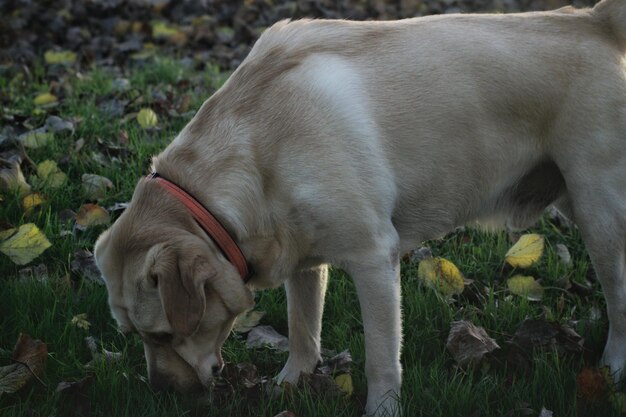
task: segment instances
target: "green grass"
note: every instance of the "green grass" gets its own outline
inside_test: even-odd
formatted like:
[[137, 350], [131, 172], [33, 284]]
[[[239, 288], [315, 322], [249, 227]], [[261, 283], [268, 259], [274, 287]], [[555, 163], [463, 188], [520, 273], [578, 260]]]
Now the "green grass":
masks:
[[[74, 251], [91, 247], [103, 227], [67, 235], [61, 233], [69, 227], [59, 221], [59, 212], [68, 208], [75, 211], [88, 200], [80, 188], [82, 173], [104, 174], [116, 186], [100, 204], [106, 206], [129, 200], [138, 177], [147, 173], [150, 158], [166, 145], [189, 119], [159, 114], [159, 131], [143, 131], [132, 118], [108, 117], [98, 108], [103, 99], [129, 100], [127, 113], [151, 106], [154, 93], [171, 91], [175, 97], [190, 93], [192, 100], [191, 109], [197, 109], [203, 100], [224, 82], [225, 76], [214, 71], [196, 74], [169, 59], [161, 59], [127, 70], [132, 89], [120, 94], [112, 90], [113, 73], [96, 69], [78, 76], [69, 70], [62, 78], [64, 97], [52, 113], [81, 120], [73, 134], [58, 134], [51, 145], [28, 151], [34, 162], [55, 159], [70, 179], [62, 189], [38, 189], [48, 200], [37, 214], [24, 215], [16, 195], [5, 192], [0, 208], [0, 218], [16, 225], [34, 221], [48, 237], [53, 245], [32, 264], [45, 263], [50, 275], [46, 282], [18, 280], [19, 267], [0, 254], [0, 366], [10, 363], [10, 351], [21, 331], [48, 343], [49, 357], [42, 384], [35, 381], [15, 394], [0, 396], [0, 416], [90, 415], [95, 416], [273, 416], [283, 410], [292, 410], [299, 416], [361, 416], [366, 389], [363, 339], [357, 295], [351, 281], [341, 271], [333, 269], [324, 314], [323, 347], [337, 351], [349, 349], [353, 356], [354, 395], [349, 398], [320, 398], [302, 390], [279, 398], [240, 392], [217, 402], [170, 393], [156, 393], [148, 386], [141, 342], [136, 336], [124, 336], [117, 332], [108, 310], [105, 288], [83, 281], [72, 273], [70, 265]], [[451, 259], [474, 283], [471, 287], [485, 297], [480, 300], [464, 295], [450, 303], [417, 280], [417, 265], [403, 264], [404, 377], [402, 396], [405, 416], [523, 416], [532, 408], [536, 417], [543, 406], [554, 412], [554, 416], [594, 415], [605, 416], [619, 415], [606, 401], [588, 405], [576, 398], [576, 376], [584, 366], [594, 366], [600, 356], [607, 330], [606, 317], [590, 323], [591, 307], [605, 308], [598, 282], [593, 282], [593, 293], [584, 300], [559, 288], [559, 279], [565, 276], [582, 283], [590, 264], [577, 231], [562, 231], [545, 219], [533, 231], [546, 235], [546, 252], [538, 265], [524, 272], [540, 278], [547, 289], [543, 302], [529, 302], [506, 291], [505, 279], [513, 273], [502, 269], [504, 255], [511, 243], [505, 233], [489, 234], [476, 231], [458, 231], [439, 241], [428, 242], [435, 255]], [[532, 359], [525, 367], [505, 358], [467, 370], [457, 369], [445, 345], [451, 321], [465, 318], [482, 327], [504, 347], [524, 318], [542, 317], [563, 323], [574, 322], [577, 331], [585, 338], [585, 355], [562, 358], [553, 352], [528, 352]], [[46, 67], [38, 67], [29, 75], [17, 73], [0, 77], [0, 84], [11, 101], [4, 106], [25, 117], [35, 128], [43, 125], [47, 114], [34, 106], [31, 98], [48, 89]], [[254, 362], [261, 375], [272, 377], [279, 372], [287, 356], [268, 350], [247, 350], [242, 336], [232, 335], [223, 349], [227, 362]], [[258, 308], [268, 312], [262, 321], [287, 334], [286, 303], [282, 288], [257, 294]], [[91, 357], [83, 339], [91, 334], [107, 349], [124, 353], [121, 363], [84, 368]], [[102, 151], [97, 141], [115, 142], [121, 128], [129, 134], [128, 154], [117, 162], [104, 158], [104, 164], [93, 156]], [[82, 394], [62, 395], [54, 390], [60, 381], [77, 380], [89, 375], [93, 379]], [[566, 243], [574, 261], [572, 268], [560, 264], [554, 250], [556, 243]], [[73, 316], [85, 312], [92, 326], [87, 331], [70, 324]], [[85, 139], [85, 146], [78, 154], [72, 150], [77, 139]]]

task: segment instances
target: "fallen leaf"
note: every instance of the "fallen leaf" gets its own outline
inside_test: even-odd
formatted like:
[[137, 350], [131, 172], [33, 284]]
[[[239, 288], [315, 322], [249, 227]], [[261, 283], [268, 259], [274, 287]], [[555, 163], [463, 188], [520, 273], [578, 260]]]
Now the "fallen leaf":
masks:
[[92, 360], [85, 365], [88, 369], [92, 367], [99, 363], [113, 364], [121, 361], [123, 357], [122, 352], [115, 352], [109, 351], [103, 348], [98, 349], [98, 345], [96, 341], [92, 336], [85, 337], [85, 342], [92, 355]]
[[496, 341], [490, 337], [488, 335], [484, 328], [476, 326], [470, 322], [465, 320], [452, 322], [446, 345], [447, 349], [452, 355], [460, 367], [464, 367], [468, 365], [476, 365], [483, 359], [485, 355], [495, 350], [500, 348]]
[[408, 259], [411, 263], [416, 264], [426, 259], [434, 258], [431, 249], [427, 247], [421, 247], [410, 251], [408, 258]]
[[43, 282], [47, 281], [49, 277], [47, 268], [45, 264], [41, 264], [29, 267], [18, 270], [18, 276], [20, 281], [32, 281]]
[[156, 21], [152, 23], [152, 35], [154, 39], [161, 40], [167, 40], [167, 41], [180, 46], [185, 45], [187, 41], [187, 37], [184, 32], [161, 21]]
[[531, 354], [533, 349], [546, 350], [550, 350], [555, 349], [559, 355], [570, 354], [580, 354], [583, 350], [584, 339], [579, 335], [568, 325], [536, 319], [527, 319], [519, 326], [510, 342], [526, 354]]
[[244, 333], [249, 332], [253, 328], [258, 325], [262, 317], [266, 314], [264, 311], [254, 310], [249, 310], [237, 316], [233, 327], [233, 331], [240, 333]]
[[31, 189], [31, 187], [26, 181], [21, 169], [19, 161], [15, 160], [10, 161], [8, 160], [0, 159], [0, 190], [13, 192], [17, 192], [21, 195], [29, 193]]
[[145, 129], [152, 128], [156, 127], [158, 123], [158, 119], [154, 111], [148, 108], [144, 108], [139, 111], [136, 118], [140, 126]]
[[23, 265], [28, 263], [37, 257], [52, 245], [46, 237], [38, 228], [35, 224], [29, 223], [20, 226], [17, 232], [7, 239], [0, 242], [0, 251], [9, 257], [15, 263], [19, 265]]
[[37, 174], [44, 184], [51, 188], [55, 189], [60, 187], [64, 185], [67, 179], [66, 174], [61, 171], [58, 167], [57, 163], [51, 160], [47, 160], [42, 162], [37, 165]]
[[99, 225], [105, 225], [110, 223], [110, 217], [107, 211], [99, 205], [95, 204], [88, 203], [81, 206], [76, 216], [76, 227], [81, 230], [86, 230], [87, 228]]
[[71, 320], [71, 324], [79, 328], [86, 330], [88, 330], [91, 325], [87, 318], [87, 314], [85, 313], [81, 313], [79, 314], [74, 316]]
[[54, 95], [50, 93], [45, 93], [37, 95], [33, 101], [34, 104], [38, 106], [44, 106], [52, 104], [57, 102], [58, 98]]
[[129, 204], [128, 202], [116, 202], [113, 206], [107, 207], [107, 211], [110, 213], [115, 214], [120, 214], [126, 210], [128, 208]]
[[547, 215], [551, 222], [555, 224], [558, 227], [568, 230], [573, 229], [575, 226], [571, 220], [570, 220], [561, 212], [554, 206], [550, 206], [547, 210]]
[[531, 301], [539, 301], [543, 298], [544, 288], [531, 276], [515, 275], [507, 280], [507, 285], [510, 292], [517, 295], [524, 297]]
[[342, 374], [335, 377], [335, 382], [340, 389], [348, 396], [352, 395], [354, 391], [354, 389], [352, 379], [350, 374]]
[[52, 115], [47, 118], [45, 125], [47, 132], [58, 133], [68, 132], [73, 133], [75, 129], [74, 127], [74, 123], [68, 120], [66, 120], [54, 115]]
[[18, 138], [25, 147], [35, 149], [46, 145], [51, 142], [54, 138], [54, 134], [52, 132], [42, 131], [31, 131], [19, 136]]
[[76, 60], [76, 53], [69, 51], [55, 51], [49, 50], [44, 53], [44, 59], [47, 64], [73, 64]]
[[544, 240], [543, 236], [536, 234], [526, 234], [521, 236], [517, 242], [508, 250], [505, 256], [505, 261], [514, 267], [523, 268], [529, 267], [536, 263], [540, 258], [543, 252], [544, 246]]
[[544, 407], [543, 406], [538, 417], [553, 417], [553, 412], [549, 410], [548, 410]]
[[91, 376], [87, 376], [77, 381], [62, 381], [57, 385], [56, 392], [70, 391], [78, 389], [82, 389], [85, 385], [91, 382], [92, 378]]
[[339, 397], [345, 395], [336, 382], [335, 379], [328, 375], [305, 373], [301, 373], [297, 384], [298, 388], [307, 390], [317, 396], [324, 396]]
[[22, 207], [25, 212], [28, 212], [41, 205], [46, 201], [40, 193], [34, 192], [36, 193], [31, 193], [27, 195], [22, 198]]
[[317, 367], [316, 371], [319, 373], [329, 375], [341, 374], [350, 372], [352, 363], [352, 356], [348, 350], [344, 350], [344, 351], [324, 361]]
[[258, 348], [267, 346], [274, 349], [285, 352], [288, 351], [288, 338], [278, 333], [273, 327], [265, 325], [266, 326], [255, 326], [248, 334], [246, 345], [247, 348]]
[[571, 255], [567, 247], [563, 244], [557, 244], [556, 247], [556, 253], [558, 257], [563, 264], [568, 267], [572, 267], [572, 260]]
[[100, 271], [95, 263], [93, 253], [85, 249], [76, 251], [70, 265], [71, 267], [71, 271], [79, 275], [83, 278], [103, 286], [105, 284], [102, 278]]
[[462, 293], [464, 288], [464, 281], [463, 276], [458, 268], [452, 262], [443, 258], [437, 257], [435, 258], [427, 258], [421, 261], [418, 268], [418, 278], [424, 282], [430, 287], [435, 289], [445, 295], [454, 295]]
[[87, 196], [91, 199], [101, 199], [105, 197], [107, 193], [107, 191], [113, 189], [114, 187], [113, 183], [106, 177], [94, 174], [82, 174], [82, 184], [83, 190]]
[[286, 410], [281, 412], [275, 416], [273, 417], [298, 417], [295, 413], [291, 411]]
[[610, 375], [606, 372], [607, 368], [603, 371], [597, 368], [585, 367], [576, 377], [576, 393], [578, 398], [591, 403], [596, 402], [605, 401], [611, 389], [609, 382], [610, 382]]
[[14, 348], [12, 358], [16, 363], [6, 366], [0, 367], [0, 393], [14, 393], [26, 385], [33, 378], [42, 376], [45, 368], [48, 353], [46, 344], [39, 340], [34, 340], [27, 334], [21, 333]]

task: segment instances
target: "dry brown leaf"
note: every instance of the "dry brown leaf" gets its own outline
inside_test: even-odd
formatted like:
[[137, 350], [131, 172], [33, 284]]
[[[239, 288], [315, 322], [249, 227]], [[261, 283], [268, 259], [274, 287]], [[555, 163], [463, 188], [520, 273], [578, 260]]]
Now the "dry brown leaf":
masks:
[[100, 271], [95, 263], [93, 253], [85, 249], [76, 251], [70, 265], [73, 272], [79, 275], [83, 278], [100, 285], [104, 285], [105, 283], [102, 278]]
[[317, 367], [316, 371], [319, 373], [329, 375], [341, 374], [350, 372], [352, 363], [352, 356], [348, 350], [344, 350], [344, 351], [324, 361]]
[[45, 368], [48, 353], [46, 344], [39, 340], [34, 340], [27, 334], [21, 333], [15, 346], [12, 357], [15, 363], [7, 366], [0, 367], [0, 394], [5, 393], [12, 393], [17, 391], [23, 387], [34, 378], [38, 378], [42, 376]]
[[578, 397], [587, 402], [593, 402], [604, 401], [607, 397], [611, 390], [609, 383], [610, 374], [608, 375], [607, 369], [602, 370], [594, 368], [586, 367], [576, 376], [576, 392]]
[[450, 352], [458, 364], [462, 367], [469, 365], [476, 365], [483, 359], [485, 355], [501, 347], [487, 334], [484, 328], [476, 326], [470, 322], [465, 320], [452, 322], [446, 345], [447, 350]]
[[516, 331], [511, 341], [512, 344], [518, 347], [524, 352], [530, 354], [534, 349], [549, 350], [555, 349], [560, 355], [569, 354], [580, 354], [583, 350], [584, 339], [579, 335], [568, 325], [536, 319], [528, 319], [523, 322]]

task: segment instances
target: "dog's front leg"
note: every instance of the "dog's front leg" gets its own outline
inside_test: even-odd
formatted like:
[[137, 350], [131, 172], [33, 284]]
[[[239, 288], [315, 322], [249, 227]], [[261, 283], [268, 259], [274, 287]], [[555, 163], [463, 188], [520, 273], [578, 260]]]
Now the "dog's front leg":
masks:
[[328, 272], [328, 267], [325, 265], [309, 270], [300, 271], [284, 283], [287, 297], [289, 336], [289, 356], [286, 364], [277, 378], [279, 384], [285, 381], [293, 384], [297, 383], [301, 372], [311, 373], [321, 359], [320, 350], [320, 338], [325, 294], [327, 286]]
[[366, 416], [394, 417], [400, 415], [401, 366], [400, 362], [401, 336], [400, 266], [397, 253], [391, 251], [369, 255], [360, 262], [350, 263], [347, 269], [354, 281], [359, 299], [364, 329], [366, 361], [365, 368], [368, 385]]

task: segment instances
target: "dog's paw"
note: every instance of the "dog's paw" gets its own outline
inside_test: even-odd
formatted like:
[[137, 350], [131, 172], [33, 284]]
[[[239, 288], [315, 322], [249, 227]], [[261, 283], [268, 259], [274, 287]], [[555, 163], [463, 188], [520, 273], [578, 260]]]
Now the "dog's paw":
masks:
[[297, 385], [301, 373], [311, 373], [314, 371], [319, 359], [315, 357], [310, 359], [300, 360], [296, 359], [290, 355], [285, 365], [276, 378], [276, 382], [280, 385], [284, 382], [294, 385]]

